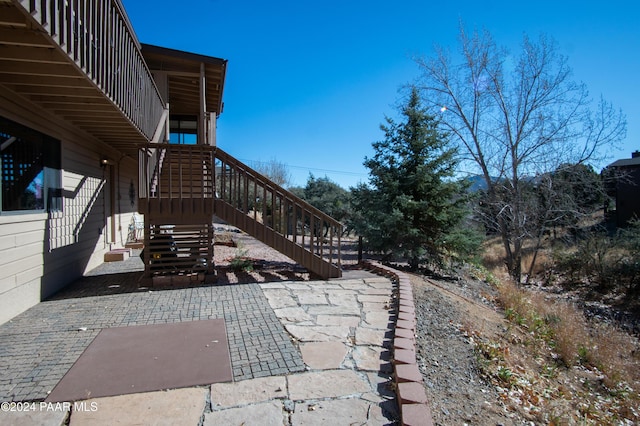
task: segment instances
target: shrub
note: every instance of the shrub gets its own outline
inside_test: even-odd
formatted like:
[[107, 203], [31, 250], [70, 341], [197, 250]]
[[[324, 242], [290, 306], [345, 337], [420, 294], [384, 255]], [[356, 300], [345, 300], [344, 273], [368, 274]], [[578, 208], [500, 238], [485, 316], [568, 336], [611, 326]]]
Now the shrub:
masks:
[[237, 251], [237, 252], [233, 259], [230, 262], [230, 267], [233, 271], [238, 272], [249, 272], [253, 271], [253, 263], [251, 259], [247, 257], [247, 250], [241, 249]]

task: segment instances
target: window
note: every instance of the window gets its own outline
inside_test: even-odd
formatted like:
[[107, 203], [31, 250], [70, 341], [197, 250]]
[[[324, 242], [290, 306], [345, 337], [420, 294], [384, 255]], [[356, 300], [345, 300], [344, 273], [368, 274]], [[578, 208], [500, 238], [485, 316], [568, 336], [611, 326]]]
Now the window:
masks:
[[197, 144], [197, 116], [170, 116], [170, 143], [179, 144]]
[[2, 212], [43, 210], [61, 210], [60, 169], [60, 141], [27, 127], [4, 118], [0, 116], [0, 154], [1, 190], [0, 195]]

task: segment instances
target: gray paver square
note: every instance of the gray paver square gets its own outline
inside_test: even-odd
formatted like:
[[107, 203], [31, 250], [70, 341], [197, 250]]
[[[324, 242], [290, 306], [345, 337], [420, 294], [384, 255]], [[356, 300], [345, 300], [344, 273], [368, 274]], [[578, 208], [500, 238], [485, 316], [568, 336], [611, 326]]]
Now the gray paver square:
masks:
[[357, 398], [349, 398], [351, 399], [333, 400], [302, 404], [296, 404], [294, 412], [291, 417], [291, 424], [296, 426], [301, 425], [311, 426], [338, 425], [383, 425], [388, 424], [388, 420], [382, 415], [382, 411], [377, 404]]
[[292, 307], [277, 309], [275, 309], [275, 313], [280, 320], [284, 322], [297, 323], [308, 322], [312, 320], [312, 317], [308, 314], [300, 307]]
[[299, 304], [304, 305], [326, 305], [329, 303], [326, 296], [323, 292], [298, 292], [297, 295]]
[[[206, 390], [201, 388], [188, 388], [165, 391], [141, 393], [94, 399], [85, 402], [86, 406], [90, 408], [82, 411], [74, 411], [71, 415], [70, 426], [127, 424], [138, 425], [146, 424], [163, 425], [177, 424], [194, 425], [199, 422], [205, 407]], [[114, 413], [119, 413], [120, 419], [114, 419]]]
[[287, 324], [285, 327], [290, 334], [300, 341], [305, 342], [310, 342], [314, 341], [318, 342], [337, 341], [345, 341], [350, 331], [349, 326], [300, 326], [292, 324]]
[[251, 403], [265, 402], [271, 399], [282, 399], [288, 397], [285, 377], [266, 377], [247, 380], [231, 383], [220, 383], [211, 385], [211, 399], [212, 403], [216, 409], [245, 405]]
[[0, 424], [15, 426], [31, 426], [35, 425], [46, 426], [60, 426], [64, 424], [68, 416], [68, 412], [63, 410], [55, 411], [50, 411], [40, 410], [37, 404], [35, 411], [7, 412], [0, 412]]
[[293, 375], [288, 378], [290, 399], [296, 401], [301, 400], [321, 398], [345, 396], [364, 393], [372, 390], [368, 382], [366, 382], [352, 370], [326, 370], [318, 372], [310, 372], [301, 374]]

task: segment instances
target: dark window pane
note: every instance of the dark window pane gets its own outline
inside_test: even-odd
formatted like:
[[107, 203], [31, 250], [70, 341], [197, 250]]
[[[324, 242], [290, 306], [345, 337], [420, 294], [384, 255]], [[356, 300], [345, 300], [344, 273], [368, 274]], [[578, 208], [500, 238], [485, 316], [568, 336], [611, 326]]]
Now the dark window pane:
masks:
[[2, 211], [39, 210], [45, 209], [45, 197], [46, 187], [44, 167], [60, 169], [60, 162], [59, 141], [14, 122], [0, 117], [0, 158], [2, 198]]

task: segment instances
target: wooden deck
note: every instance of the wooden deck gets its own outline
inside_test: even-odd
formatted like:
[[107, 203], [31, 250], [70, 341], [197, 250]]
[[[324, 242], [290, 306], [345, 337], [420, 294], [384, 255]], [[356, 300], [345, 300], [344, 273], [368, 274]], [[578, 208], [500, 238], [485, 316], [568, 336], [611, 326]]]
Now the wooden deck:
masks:
[[142, 54], [141, 47], [119, 0], [13, 0], [0, 2], [0, 83], [117, 149], [134, 153], [137, 143], [154, 140], [166, 108], [165, 104]]

